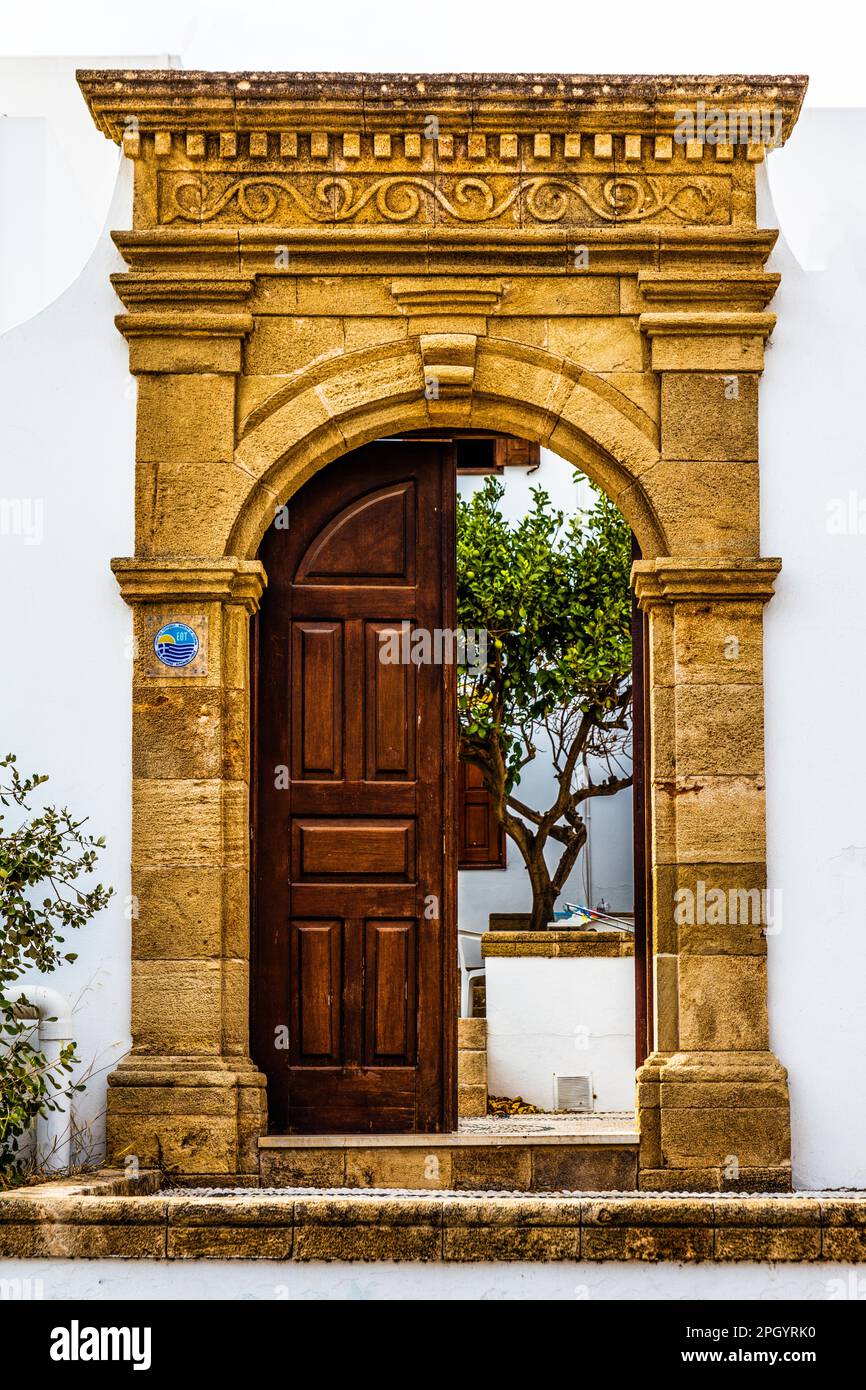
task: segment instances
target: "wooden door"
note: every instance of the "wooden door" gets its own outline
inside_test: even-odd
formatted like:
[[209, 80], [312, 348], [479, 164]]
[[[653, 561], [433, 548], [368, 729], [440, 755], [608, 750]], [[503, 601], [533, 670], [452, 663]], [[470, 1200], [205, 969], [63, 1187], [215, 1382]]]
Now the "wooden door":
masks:
[[506, 843], [504, 830], [494, 813], [491, 797], [484, 784], [482, 772], [474, 765], [461, 760], [458, 764], [457, 799], [457, 819], [458, 869], [488, 869], [506, 868]]
[[456, 1122], [456, 878], [454, 788], [456, 769], [456, 668], [447, 662], [405, 660], [415, 649], [411, 633], [454, 628], [454, 477], [452, 448], [440, 442], [405, 440], [372, 444], [323, 469], [290, 501], [287, 527], [272, 525], [259, 551], [269, 579], [257, 625], [252, 1016], [255, 1060], [267, 1076], [271, 1132], [417, 1132], [451, 1130]]

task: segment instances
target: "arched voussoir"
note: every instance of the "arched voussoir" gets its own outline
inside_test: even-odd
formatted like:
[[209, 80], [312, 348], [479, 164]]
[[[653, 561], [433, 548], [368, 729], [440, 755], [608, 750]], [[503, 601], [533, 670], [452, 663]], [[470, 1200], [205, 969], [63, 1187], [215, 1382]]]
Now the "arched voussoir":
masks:
[[508, 432], [549, 447], [582, 471], [621, 507], [647, 558], [668, 553], [663, 526], [640, 485], [640, 476], [659, 461], [658, 449], [649, 433], [616, 399], [617, 394], [579, 366], [549, 353], [504, 340], [478, 338], [470, 386], [452, 399], [446, 389], [439, 399], [427, 400], [429, 373], [417, 338], [328, 359], [284, 386], [249, 417], [234, 458], [251, 484], [226, 541], [226, 553], [253, 558], [276, 509], [317, 471], [342, 454], [382, 436], [450, 424]]

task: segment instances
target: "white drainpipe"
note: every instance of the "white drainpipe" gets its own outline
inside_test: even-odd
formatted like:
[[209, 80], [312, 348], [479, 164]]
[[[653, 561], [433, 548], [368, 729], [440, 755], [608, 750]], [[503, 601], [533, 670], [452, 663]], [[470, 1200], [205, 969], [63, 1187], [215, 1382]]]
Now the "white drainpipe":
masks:
[[[4, 993], [4, 998], [14, 1004], [27, 1005], [37, 1010], [40, 1047], [50, 1065], [58, 1063], [64, 1045], [73, 1041], [71, 1010], [69, 1002], [59, 991], [45, 986], [24, 984]], [[70, 1167], [72, 1118], [70, 1091], [62, 1087], [50, 1096], [57, 1108], [37, 1117], [37, 1159], [40, 1167], [49, 1172], [65, 1171]]]

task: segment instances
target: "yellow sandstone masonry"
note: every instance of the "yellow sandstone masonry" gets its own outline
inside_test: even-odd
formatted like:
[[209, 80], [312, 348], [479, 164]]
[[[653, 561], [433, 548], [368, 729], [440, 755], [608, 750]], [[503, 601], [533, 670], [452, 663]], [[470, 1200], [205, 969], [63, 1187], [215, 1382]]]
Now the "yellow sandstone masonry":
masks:
[[[317, 469], [377, 436], [433, 427], [508, 431], [553, 448], [608, 492], [625, 513], [642, 550], [633, 579], [648, 625], [655, 1048], [638, 1074], [641, 1185], [654, 1189], [790, 1184], [787, 1077], [767, 1044], [764, 921], [680, 911], [683, 891], [698, 905], [714, 889], [735, 903], [765, 889], [761, 620], [780, 562], [760, 558], [757, 394], [779, 277], [764, 270], [777, 233], [757, 227], [755, 191], [761, 148], [677, 142], [677, 112], [695, 107], [781, 112], [783, 140], [794, 128], [806, 85], [802, 77], [381, 76], [92, 71], [78, 77], [97, 127], [134, 161], [133, 228], [115, 233], [127, 270], [113, 278], [138, 389], [135, 556], [113, 563], [139, 641], [133, 681], [133, 1050], [110, 1079], [109, 1150], [199, 1174], [255, 1173], [266, 1120], [264, 1081], [248, 1057], [249, 625], [266, 580], [255, 556], [275, 512]], [[201, 669], [181, 677], [155, 668], [149, 654], [158, 624], [180, 616], [206, 633]], [[703, 1254], [705, 1234], [636, 1236], [589, 1222], [586, 1252]], [[301, 1213], [296, 1258], [350, 1254], [361, 1235]], [[484, 1107], [483, 1047], [461, 1043], [463, 1106]], [[419, 1217], [384, 1242], [381, 1253], [424, 1255], [433, 1236]], [[188, 1254], [203, 1235], [184, 1234]]]

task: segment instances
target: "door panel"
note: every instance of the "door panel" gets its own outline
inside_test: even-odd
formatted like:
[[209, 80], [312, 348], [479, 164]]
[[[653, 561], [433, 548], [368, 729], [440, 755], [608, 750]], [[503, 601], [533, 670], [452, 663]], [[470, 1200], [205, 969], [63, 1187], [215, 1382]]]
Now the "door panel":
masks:
[[415, 1054], [415, 1025], [416, 1011], [409, 1005], [416, 995], [415, 978], [416, 920], [401, 921], [369, 919], [366, 923], [366, 977], [369, 983], [370, 1008], [367, 1015], [366, 1061], [370, 1065], [411, 1065]]
[[344, 883], [370, 879], [376, 882], [400, 880], [415, 882], [414, 820], [356, 818], [343, 820], [331, 819], [321, 821], [295, 820], [292, 825], [293, 834], [292, 879], [295, 883], [312, 882], [331, 882]]
[[452, 1128], [456, 1119], [456, 854], [455, 849], [456, 703], [454, 666], [403, 662], [412, 628], [454, 628], [454, 482], [452, 449], [439, 441], [396, 441], [367, 446], [321, 471], [290, 501], [288, 529], [270, 529], [260, 550], [269, 580], [258, 621], [254, 788], [254, 948], [252, 1001], [254, 1058], [267, 1076], [271, 1130], [308, 1132], [433, 1131]]
[[369, 781], [382, 778], [390, 781], [396, 778], [414, 780], [414, 740], [411, 735], [415, 711], [415, 666], [407, 663], [387, 663], [380, 660], [384, 642], [400, 640], [400, 629], [391, 624], [376, 622], [366, 624], [366, 686], [371, 695], [367, 703], [366, 749], [366, 775]]
[[293, 722], [293, 775], [297, 778], [339, 778], [342, 773], [342, 697], [343, 675], [343, 632], [341, 623], [305, 623], [293, 624], [293, 661], [295, 673], [295, 689], [298, 705]]
[[290, 924], [293, 974], [298, 984], [294, 1001], [294, 1026], [290, 1030], [290, 1038], [295, 1040], [294, 1060], [308, 1064], [336, 1063], [339, 1059], [339, 1045], [341, 1022], [341, 991], [342, 931], [339, 920], [326, 921], [295, 921]]
[[350, 503], [328, 524], [302, 560], [296, 579], [305, 583], [328, 582], [335, 578], [357, 577], [368, 583], [373, 578], [414, 582], [414, 538], [416, 490], [414, 480], [407, 480], [394, 487], [370, 493]]

